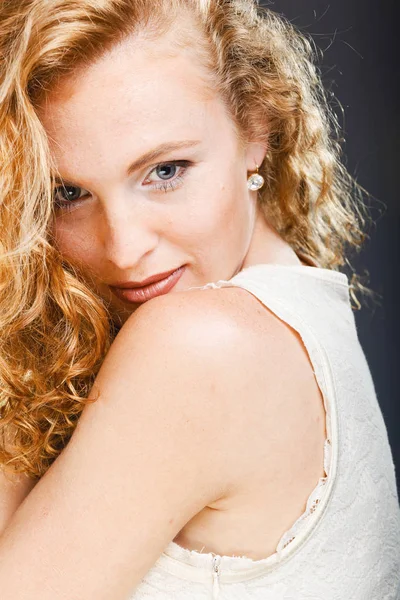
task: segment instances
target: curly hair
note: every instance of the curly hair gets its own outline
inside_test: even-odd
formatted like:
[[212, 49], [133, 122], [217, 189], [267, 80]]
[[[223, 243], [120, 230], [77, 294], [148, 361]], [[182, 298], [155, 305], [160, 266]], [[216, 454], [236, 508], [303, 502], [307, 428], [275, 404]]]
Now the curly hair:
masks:
[[[340, 128], [323, 87], [315, 59], [316, 52], [311, 40], [279, 15], [251, 0], [52, 0], [51, 11], [46, 0], [4, 1], [0, 5], [0, 262], [0, 464], [3, 468], [38, 479], [43, 475], [68, 442], [86, 403], [96, 401], [89, 397], [93, 381], [118, 330], [102, 298], [97, 295], [76, 267], [63, 258], [52, 242], [54, 168], [44, 128], [38, 116], [38, 105], [58, 82], [90, 64], [131, 33], [143, 31], [150, 36], [160, 36], [187, 12], [198, 30], [198, 49], [237, 128], [240, 139], [260, 141], [269, 151], [260, 169], [266, 184], [257, 197], [267, 219], [294, 250], [309, 255], [321, 268], [336, 269], [347, 262], [346, 251], [359, 249], [367, 236], [363, 231], [367, 217], [362, 188], [351, 177], [341, 160]], [[367, 292], [354, 273], [349, 289], [357, 303], [355, 291]], [[185, 44], [184, 32], [177, 43]]]

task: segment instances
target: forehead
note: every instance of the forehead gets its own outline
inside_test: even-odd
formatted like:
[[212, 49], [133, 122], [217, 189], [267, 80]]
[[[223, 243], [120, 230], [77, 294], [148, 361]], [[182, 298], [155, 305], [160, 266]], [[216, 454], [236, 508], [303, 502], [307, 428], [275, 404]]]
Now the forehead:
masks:
[[76, 157], [76, 163], [81, 162], [83, 148], [88, 158], [90, 148], [109, 150], [110, 145], [117, 148], [120, 141], [130, 135], [138, 149], [178, 138], [177, 134], [187, 136], [207, 133], [210, 117], [221, 118], [222, 103], [216, 95], [211, 73], [199, 58], [202, 54], [194, 43], [185, 42], [185, 36], [174, 28], [159, 37], [148, 37], [145, 32], [135, 33], [115, 46], [94, 63], [64, 80], [51, 92], [38, 108], [39, 115], [50, 138], [50, 143], [59, 162], [58, 167], [62, 169], [65, 156], [68, 155], [68, 166], [71, 166], [71, 155]]

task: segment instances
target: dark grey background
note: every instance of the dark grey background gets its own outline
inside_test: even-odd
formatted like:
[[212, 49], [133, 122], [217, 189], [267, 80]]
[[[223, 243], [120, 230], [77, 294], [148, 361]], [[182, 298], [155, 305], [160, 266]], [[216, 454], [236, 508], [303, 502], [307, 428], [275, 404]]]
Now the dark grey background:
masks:
[[399, 335], [398, 298], [400, 211], [398, 195], [398, 177], [400, 173], [399, 115], [397, 110], [399, 85], [398, 16], [395, 2], [363, 0], [336, 0], [330, 3], [326, 0], [277, 0], [261, 3], [283, 15], [303, 31], [311, 35], [323, 54], [319, 61], [325, 86], [333, 92], [343, 107], [344, 117], [339, 107], [335, 108], [344, 131], [346, 142], [344, 148], [346, 164], [350, 172], [374, 198], [366, 201], [375, 224], [368, 229], [369, 238], [360, 254], [354, 256], [349, 260], [358, 273], [368, 272], [369, 279], [364, 283], [380, 295], [375, 301], [367, 299], [361, 310], [355, 313], [358, 335], [370, 367], [378, 399], [386, 424], [396, 469], [398, 487], [400, 491], [400, 415], [398, 385], [399, 365]]

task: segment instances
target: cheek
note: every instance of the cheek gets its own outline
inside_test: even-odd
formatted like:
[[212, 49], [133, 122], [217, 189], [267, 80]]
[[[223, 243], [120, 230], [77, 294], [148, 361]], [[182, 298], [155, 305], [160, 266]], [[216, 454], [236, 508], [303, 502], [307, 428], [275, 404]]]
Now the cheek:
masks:
[[211, 168], [209, 164], [205, 169], [200, 169], [188, 186], [182, 190], [178, 218], [179, 223], [185, 220], [190, 221], [190, 231], [199, 233], [219, 229], [223, 226], [228, 227], [237, 219], [242, 222], [244, 214], [249, 208], [249, 201], [246, 184], [236, 169], [230, 168], [225, 164], [220, 164], [215, 161], [215, 165]]
[[250, 206], [245, 187], [237, 178], [222, 182], [215, 181], [210, 185], [198, 185], [196, 192], [186, 192], [182, 208], [176, 216], [174, 230], [186, 238], [196, 237], [197, 241], [202, 238], [206, 239], [211, 236], [225, 237], [229, 235], [240, 235], [243, 229], [247, 227]]
[[53, 234], [56, 246], [61, 254], [72, 261], [81, 261], [85, 263], [91, 263], [96, 252], [96, 245], [95, 240], [87, 227], [81, 228], [75, 225], [74, 227], [68, 226], [60, 222], [56, 222], [53, 227]]
[[[221, 228], [229, 213], [228, 203], [222, 201], [222, 194], [213, 188], [212, 194], [206, 190], [198, 190], [195, 194], [188, 192], [184, 194], [183, 202], [180, 204], [179, 209], [172, 214], [169, 220], [174, 236], [182, 243], [189, 246], [197, 246], [200, 244], [206, 244], [211, 237], [215, 236], [216, 232], [220, 232]], [[166, 238], [168, 234], [166, 230]]]

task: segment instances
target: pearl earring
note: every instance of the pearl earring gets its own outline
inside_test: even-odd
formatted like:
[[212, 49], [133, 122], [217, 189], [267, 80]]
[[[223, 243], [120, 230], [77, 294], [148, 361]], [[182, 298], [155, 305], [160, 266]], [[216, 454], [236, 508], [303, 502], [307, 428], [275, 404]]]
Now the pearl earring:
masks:
[[252, 191], [259, 190], [264, 184], [264, 179], [258, 172], [258, 164], [256, 167], [256, 172], [252, 174], [248, 177], [247, 184], [248, 189]]

